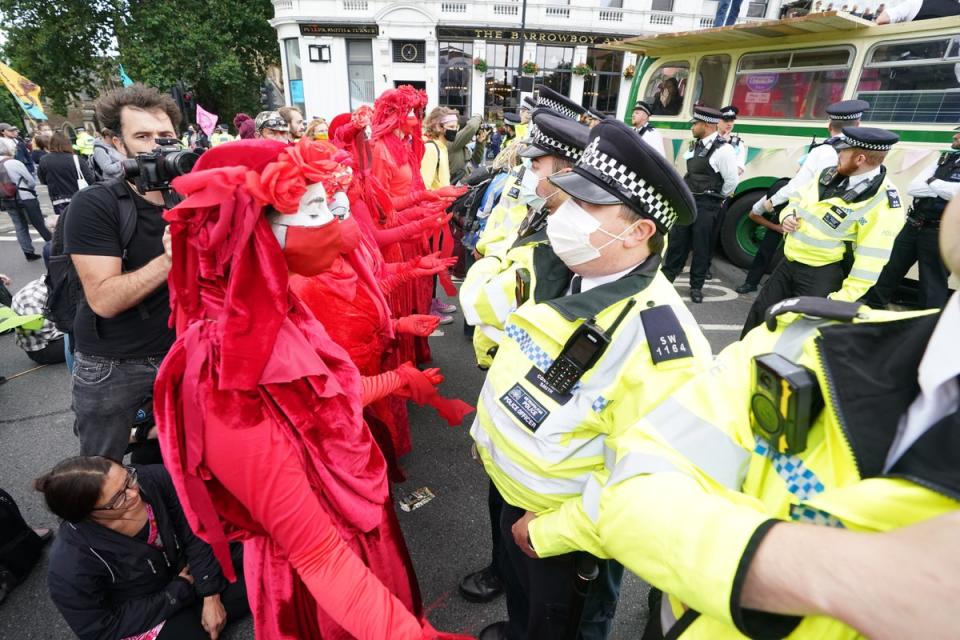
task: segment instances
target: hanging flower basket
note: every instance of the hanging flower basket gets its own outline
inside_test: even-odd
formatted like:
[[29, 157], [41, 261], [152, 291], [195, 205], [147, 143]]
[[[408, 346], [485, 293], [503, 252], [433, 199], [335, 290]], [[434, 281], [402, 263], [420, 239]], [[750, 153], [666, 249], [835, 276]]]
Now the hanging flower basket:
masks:
[[572, 68], [572, 72], [579, 76], [588, 76], [593, 73], [593, 69], [587, 64], [578, 64]]
[[473, 59], [473, 65], [475, 70], [480, 73], [485, 73], [488, 69], [488, 64], [486, 60], [482, 58], [478, 57]]
[[636, 70], [635, 65], [632, 64], [627, 66], [624, 70], [623, 74], [624, 78], [629, 79], [634, 77]]
[[524, 74], [531, 75], [535, 75], [539, 70], [539, 66], [533, 61], [525, 61], [522, 66], [521, 69]]

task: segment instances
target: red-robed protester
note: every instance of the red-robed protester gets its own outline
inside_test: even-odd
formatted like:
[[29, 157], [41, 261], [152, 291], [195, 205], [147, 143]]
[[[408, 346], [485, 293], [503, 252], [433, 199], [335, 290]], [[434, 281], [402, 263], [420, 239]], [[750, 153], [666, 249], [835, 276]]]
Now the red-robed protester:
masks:
[[[243, 141], [220, 146], [204, 155], [193, 173], [177, 179], [174, 187], [188, 198], [168, 213], [175, 257], [169, 281], [177, 341], [160, 369], [155, 388], [155, 411], [164, 457], [193, 530], [211, 544], [228, 578], [234, 578], [226, 541], [245, 540], [245, 571], [258, 639], [345, 638], [444, 638], [420, 618], [419, 594], [396, 518], [389, 502], [384, 460], [362, 420], [361, 401], [390, 386], [378, 378], [362, 380], [356, 365], [289, 289], [288, 271], [319, 272], [339, 256], [351, 233], [337, 219], [320, 226], [310, 223], [311, 211], [326, 208], [325, 187], [335, 185], [338, 177], [312, 167], [291, 147], [269, 141]], [[304, 226], [288, 225], [275, 233], [264, 212], [268, 204], [278, 211], [303, 213]], [[433, 372], [409, 373], [415, 394], [437, 379]], [[309, 181], [322, 186], [308, 193]]]

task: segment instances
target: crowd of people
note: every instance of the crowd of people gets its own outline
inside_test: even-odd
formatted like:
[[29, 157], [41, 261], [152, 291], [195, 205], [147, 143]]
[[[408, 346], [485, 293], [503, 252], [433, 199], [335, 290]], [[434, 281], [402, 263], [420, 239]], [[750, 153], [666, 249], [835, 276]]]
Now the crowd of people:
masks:
[[[20, 345], [37, 364], [69, 363], [78, 452], [35, 480], [49, 510], [63, 520], [49, 553], [48, 584], [53, 603], [79, 638], [217, 638], [225, 626], [251, 612], [257, 638], [457, 638], [431, 627], [391, 498], [390, 484], [404, 480], [403, 457], [412, 451], [407, 402], [431, 406], [451, 426], [471, 415], [474, 458], [489, 476], [490, 563], [460, 580], [459, 591], [471, 603], [505, 595], [507, 619], [477, 630], [481, 639], [608, 638], [625, 568], [652, 585], [646, 638], [940, 636], [954, 627], [947, 602], [960, 591], [953, 540], [960, 497], [957, 446], [960, 299], [948, 289], [948, 272], [960, 273], [960, 137], [911, 183], [909, 210], [883, 164], [897, 134], [859, 124], [868, 103], [844, 100], [828, 107], [830, 137], [807, 152], [797, 174], [772, 188], [749, 215], [770, 231], [740, 292], [758, 292], [739, 340], [716, 355], [673, 283], [690, 261], [690, 302], [701, 304], [722, 214], [744, 171], [747, 144], [734, 131], [738, 107], [695, 106], [683, 177], [676, 171], [650, 118], [675, 112], [678, 92], [666, 82], [654, 98], [633, 105], [630, 125], [585, 108], [543, 85], [497, 128], [445, 107], [428, 108], [426, 94], [406, 85], [386, 91], [369, 107], [308, 123], [294, 107], [235, 117], [236, 139], [223, 126], [208, 137], [196, 124], [177, 131], [182, 115], [171, 97], [138, 83], [100, 96], [96, 117], [104, 128], [71, 141], [60, 131], [46, 136], [35, 159], [10, 125], [0, 124], [0, 183], [27, 260], [35, 260], [27, 224], [43, 230], [48, 275], [25, 286], [12, 300]], [[458, 309], [440, 297], [457, 295], [485, 381], [477, 398], [443, 398], [429, 340]], [[193, 168], [167, 183], [126, 178], [124, 160], [141, 161], [169, 137], [200, 153]], [[0, 492], [0, 524], [17, 532], [18, 566], [0, 554], [0, 593], [25, 575], [52, 533], [32, 530]], [[923, 311], [887, 311], [893, 288], [919, 259]], [[33, 174], [47, 186], [56, 215], [42, 219]], [[786, 257], [760, 285], [780, 241]]]

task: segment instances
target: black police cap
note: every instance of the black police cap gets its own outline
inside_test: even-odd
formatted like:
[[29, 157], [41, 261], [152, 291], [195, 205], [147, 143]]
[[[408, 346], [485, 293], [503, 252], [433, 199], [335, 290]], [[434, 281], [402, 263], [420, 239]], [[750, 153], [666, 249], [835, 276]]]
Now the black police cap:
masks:
[[860, 120], [864, 112], [870, 109], [870, 104], [863, 100], [843, 100], [831, 104], [826, 108], [826, 112], [832, 120]]
[[898, 135], [885, 129], [866, 127], [844, 127], [838, 141], [835, 146], [838, 151], [843, 149], [852, 148], [880, 151], [888, 151], [900, 140]]
[[586, 108], [586, 115], [590, 118], [596, 120], [603, 120], [607, 118], [607, 115], [595, 109], [591, 108]]
[[720, 109], [721, 115], [721, 119], [727, 121], [736, 120], [739, 113], [739, 109], [733, 105], [729, 105]]
[[648, 115], [652, 115], [652, 108], [650, 104], [644, 101], [640, 100], [635, 103], [633, 111], [639, 110], [645, 111]]
[[605, 205], [624, 204], [640, 215], [652, 219], [660, 231], [666, 233], [675, 224], [691, 224], [696, 218], [695, 199], [679, 174], [663, 156], [646, 144], [634, 130], [622, 122], [611, 118], [602, 121], [590, 130], [590, 140], [573, 171], [552, 176], [550, 181], [573, 197], [592, 204]]
[[513, 125], [519, 124], [521, 123], [521, 119], [519, 115], [511, 112], [503, 114], [503, 119], [505, 123]]
[[538, 85], [537, 107], [550, 109], [565, 117], [576, 120], [585, 112], [585, 108], [552, 89], [544, 85]]
[[702, 106], [695, 106], [691, 122], [700, 121], [710, 124], [718, 124], [722, 118], [721, 112], [718, 110], [710, 107]]
[[548, 155], [562, 157], [575, 162], [581, 158], [583, 150], [588, 141], [589, 129], [586, 125], [576, 122], [547, 110], [538, 109], [534, 113], [528, 141], [528, 146], [519, 152], [520, 157], [534, 158]]

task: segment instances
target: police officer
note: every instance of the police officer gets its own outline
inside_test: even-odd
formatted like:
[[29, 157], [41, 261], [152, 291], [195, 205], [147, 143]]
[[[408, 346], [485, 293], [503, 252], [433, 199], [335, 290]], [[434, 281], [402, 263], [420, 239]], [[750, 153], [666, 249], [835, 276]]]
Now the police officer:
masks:
[[[479, 329], [473, 333], [473, 342], [479, 368], [485, 369], [489, 367], [504, 336], [503, 329], [507, 316], [519, 306], [536, 295], [551, 278], [568, 279], [569, 271], [550, 249], [545, 228], [547, 215], [558, 208], [569, 196], [548, 182], [549, 177], [572, 167], [580, 157], [587, 142], [589, 132], [587, 127], [545, 109], [534, 111], [529, 144], [519, 154], [531, 160], [531, 167], [524, 172], [520, 188], [533, 194], [528, 200], [528, 215], [511, 238], [511, 247], [502, 254], [488, 255], [472, 265], [460, 289], [460, 299], [465, 321]], [[502, 593], [502, 568], [504, 550], [500, 537], [500, 516], [504, 500], [491, 482], [488, 493], [488, 507], [491, 519], [493, 549], [491, 565], [468, 575], [460, 581], [459, 590], [465, 599], [474, 602], [488, 602]]]
[[[952, 513], [960, 509], [960, 453], [954, 441], [960, 421], [956, 399], [960, 375], [960, 296], [953, 296], [943, 313], [874, 311], [854, 303], [812, 298], [789, 299], [769, 311], [766, 324], [721, 352], [711, 370], [699, 375], [619, 437], [606, 439], [610, 451], [605, 472], [594, 476], [598, 486], [531, 521], [523, 531], [537, 557], [550, 557], [580, 550], [617, 560], [654, 587], [646, 638], [779, 638], [841, 640], [863, 637], [836, 617], [862, 594], [845, 597], [860, 587], [866, 595], [873, 585], [848, 583], [830, 590], [809, 590], [808, 576], [821, 574], [827, 583], [835, 567], [811, 559], [823, 556], [817, 547], [803, 545], [819, 529], [844, 528], [870, 532], [886, 531]], [[960, 207], [953, 221], [952, 239], [941, 235], [945, 256], [955, 271], [960, 270]], [[790, 591], [800, 598], [763, 598], [771, 591]], [[900, 615], [910, 615], [912, 594], [904, 594]], [[863, 620], [875, 613], [862, 603], [855, 617]], [[884, 558], [862, 555], [862, 562], [883, 563]], [[941, 593], [943, 607], [955, 597]], [[751, 608], [764, 601], [767, 613]], [[917, 628], [916, 637], [949, 637], [923, 634]]]
[[[574, 601], [575, 555], [544, 561], [529, 559], [525, 539], [518, 544], [510, 530], [528, 514], [546, 512], [587, 489], [592, 472], [603, 469], [604, 443], [709, 362], [709, 345], [675, 290], [658, 271], [663, 236], [675, 223], [689, 224], [695, 216], [693, 198], [673, 168], [660, 155], [652, 154], [636, 133], [619, 121], [607, 118], [590, 131], [590, 141], [574, 169], [548, 179], [571, 197], [547, 218], [547, 234], [553, 251], [573, 273], [539, 282], [536, 295], [507, 318], [502, 343], [485, 381], [471, 433], [486, 471], [505, 501], [501, 517], [501, 531], [510, 561], [505, 572], [509, 622], [489, 626], [480, 638], [563, 638], [578, 624]], [[579, 638], [601, 638], [607, 635], [619, 587], [620, 567], [600, 561], [600, 576], [587, 599]]]
[[736, 152], [738, 175], [742, 175], [745, 170], [746, 159], [747, 155], [747, 146], [738, 134], [733, 133], [734, 126], [740, 110], [735, 105], [724, 106], [721, 110], [721, 120], [718, 126], [718, 133], [725, 141], [733, 147]]
[[636, 102], [631, 118], [631, 122], [635, 130], [647, 144], [661, 155], [665, 155], [663, 140], [661, 134], [650, 124], [649, 119], [653, 108], [646, 102], [641, 100]]
[[914, 263], [919, 262], [919, 308], [939, 308], [943, 306], [949, 295], [947, 270], [940, 257], [937, 238], [941, 218], [946, 205], [960, 190], [960, 132], [953, 136], [951, 149], [940, 154], [938, 159], [929, 164], [909, 185], [908, 194], [914, 198], [908, 213], [906, 223], [895, 240], [890, 260], [884, 268], [876, 284], [865, 296], [864, 301], [876, 308], [885, 308], [892, 295]]
[[828, 125], [829, 137], [820, 143], [811, 143], [806, 154], [801, 160], [801, 167], [794, 177], [771, 197], [758, 200], [753, 207], [753, 212], [759, 215], [773, 212], [775, 208], [783, 205], [813, 178], [820, 175], [823, 170], [837, 166], [838, 154], [836, 147], [840, 142], [842, 129], [847, 126], [858, 127], [863, 114], [871, 107], [868, 102], [861, 100], [845, 100], [830, 104], [825, 110], [830, 118]]
[[607, 115], [593, 108], [587, 108], [584, 115], [585, 124], [590, 128], [594, 127], [601, 121], [607, 118]]
[[[517, 167], [505, 184], [500, 200], [490, 215], [478, 239], [476, 250], [480, 256], [506, 250], [509, 246], [508, 239], [526, 215], [526, 203], [518, 200], [521, 195], [519, 185], [522, 178], [521, 169]], [[546, 86], [537, 85], [537, 109], [548, 109], [563, 117], [578, 122], [585, 109], [561, 94]], [[529, 135], [520, 136], [519, 117], [514, 114], [505, 114], [504, 118], [507, 122], [509, 117], [514, 120], [518, 133], [513, 143], [525, 142]]]
[[[545, 228], [548, 215], [566, 201], [568, 195], [547, 181], [550, 176], [572, 167], [580, 157], [587, 142], [589, 131], [586, 126], [563, 117], [548, 109], [539, 109], [534, 112], [529, 142], [518, 155], [531, 161], [530, 167], [523, 169], [518, 188], [520, 192], [518, 200], [525, 203], [528, 212], [522, 223], [505, 239], [503, 251], [488, 253], [470, 267], [460, 291], [460, 298], [466, 322], [480, 330], [474, 332], [474, 347], [480, 369], [488, 369], [502, 337], [505, 318], [535, 292], [540, 277], [554, 269], [558, 260], [549, 260], [550, 254]], [[518, 300], [515, 295], [518, 269], [524, 279], [523, 299]], [[533, 252], [541, 244], [546, 255], [535, 261]]]
[[215, 147], [226, 142], [234, 141], [234, 138], [228, 133], [226, 125], [217, 125], [215, 133], [211, 137], [211, 146]]
[[781, 223], [785, 234], [784, 259], [776, 268], [752, 305], [745, 323], [742, 336], [761, 323], [767, 309], [778, 301], [797, 296], [823, 296], [851, 302], [858, 300], [875, 284], [890, 256], [894, 240], [903, 225], [901, 200], [882, 163], [887, 153], [900, 138], [895, 134], [882, 129], [862, 127], [845, 127], [836, 146], [839, 150], [839, 161], [835, 168], [824, 170], [818, 178], [809, 182], [781, 213]]
[[690, 273], [690, 296], [693, 303], [703, 302], [702, 288], [712, 256], [715, 220], [723, 206], [724, 200], [735, 191], [738, 181], [737, 158], [734, 148], [719, 135], [717, 128], [721, 120], [720, 110], [696, 105], [692, 122], [692, 131], [695, 139], [686, 155], [687, 174], [683, 178], [695, 196], [697, 211], [696, 221], [693, 225], [675, 227], [671, 233], [663, 270], [668, 279], [673, 282], [683, 269], [691, 249], [693, 254]]

